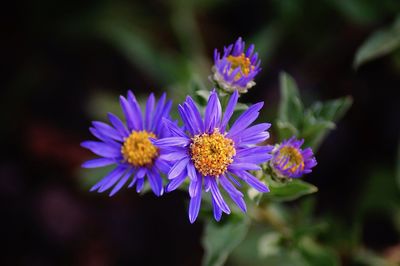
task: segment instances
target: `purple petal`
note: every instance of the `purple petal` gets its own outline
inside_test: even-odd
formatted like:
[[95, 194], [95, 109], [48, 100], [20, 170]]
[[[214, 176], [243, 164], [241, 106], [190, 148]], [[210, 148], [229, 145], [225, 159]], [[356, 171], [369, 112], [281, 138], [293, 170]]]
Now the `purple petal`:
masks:
[[228, 173], [226, 173], [227, 177], [234, 183], [239, 187], [241, 187], [241, 185], [239, 181], [238, 180]]
[[230, 182], [225, 176], [221, 176], [220, 179], [220, 183], [222, 186], [227, 192], [231, 198], [240, 209], [244, 212], [248, 211], [247, 210], [246, 205], [243, 198], [243, 194], [233, 186]]
[[184, 133], [182, 129], [181, 129], [174, 123], [168, 119], [164, 118], [163, 117], [162, 121], [167, 129], [168, 129], [173, 136], [182, 137], [187, 138], [186, 134]]
[[195, 189], [196, 191], [195, 195], [197, 196], [191, 198], [189, 206], [189, 219], [191, 223], [194, 223], [198, 215], [200, 209], [201, 201], [201, 197], [202, 179], [200, 178], [197, 183], [197, 185]]
[[221, 218], [222, 214], [222, 210], [221, 209], [215, 201], [213, 197], [211, 197], [213, 209], [213, 212], [215, 220], [219, 222]]
[[224, 200], [220, 192], [216, 181], [215, 178], [210, 178], [211, 188], [211, 192], [212, 196], [216, 203], [221, 209], [224, 212], [228, 214], [230, 213], [230, 210], [228, 206]]
[[253, 156], [262, 155], [266, 153], [270, 153], [274, 147], [275, 146], [269, 145], [265, 146], [258, 146], [245, 148], [239, 149], [236, 152], [236, 156], [235, 158], [250, 156]]
[[100, 156], [108, 158], [114, 158], [120, 156], [121, 154], [120, 148], [117, 148], [116, 146], [100, 142], [92, 141], [85, 141], [81, 143], [81, 146], [90, 150], [94, 153]]
[[[163, 110], [162, 111], [161, 115], [169, 119], [169, 116], [170, 110], [172, 106], [172, 102], [170, 99], [164, 106]], [[155, 124], [155, 128], [154, 132], [155, 132], [161, 136], [165, 136], [165, 133], [167, 133], [161, 130], [164, 128], [164, 125], [165, 124], [157, 122], [159, 123]]]
[[152, 127], [151, 121], [152, 123], [152, 117], [154, 109], [155, 102], [155, 98], [153, 93], [152, 92], [148, 98], [146, 105], [145, 118], [145, 129], [150, 131]]
[[237, 162], [230, 164], [228, 167], [229, 170], [261, 170], [261, 169], [258, 165], [251, 163], [235, 163]]
[[179, 176], [170, 181], [166, 187], [166, 192], [170, 192], [178, 188], [185, 180], [187, 175], [186, 176], [186, 171], [183, 171]]
[[136, 181], [141, 179], [144, 180], [144, 178], [142, 177], [144, 177], [146, 173], [146, 169], [144, 168], [139, 168], [139, 169], [134, 176], [133, 180], [131, 182], [128, 186], [128, 188], [130, 188], [134, 185]]
[[141, 179], [137, 179], [137, 183], [136, 188], [137, 193], [141, 192], [141, 189], [142, 191], [144, 184], [144, 180], [146, 179], [142, 178]]
[[186, 129], [189, 131], [191, 135], [195, 135], [195, 129], [193, 125], [192, 126], [192, 121], [189, 119], [185, 109], [182, 105], [178, 105], [178, 111]]
[[251, 44], [247, 50], [246, 55], [247, 59], [248, 58], [253, 54], [255, 46], [253, 45], [255, 44]]
[[107, 190], [111, 187], [119, 180], [126, 170], [126, 167], [124, 167], [120, 166], [116, 168], [116, 170], [114, 174], [109, 176], [105, 182], [103, 182], [101, 186], [98, 190], [98, 192], [103, 192]]
[[135, 115], [135, 121], [138, 128], [138, 129], [142, 130], [143, 128], [143, 123], [142, 114], [140, 106], [137, 101], [135, 96], [132, 91], [128, 91], [128, 101]]
[[107, 166], [115, 163], [115, 161], [114, 159], [104, 158], [99, 158], [95, 159], [89, 160], [83, 163], [82, 166], [84, 168], [94, 168]]
[[242, 131], [235, 133], [237, 134], [232, 134], [231, 132], [230, 136], [233, 138], [237, 135], [241, 136], [242, 141], [244, 138], [253, 136], [263, 132], [270, 128], [271, 124], [269, 123], [261, 123], [248, 128]]
[[186, 168], [187, 165], [189, 161], [189, 158], [185, 158], [175, 163], [172, 167], [168, 174], [168, 179], [173, 179], [180, 175]]
[[190, 96], [189, 95], [186, 99], [184, 107], [186, 107], [187, 114], [189, 119], [192, 121], [195, 126], [196, 134], [198, 134], [204, 131], [204, 125], [199, 111], [196, 105]]
[[140, 124], [138, 122], [138, 118], [137, 120], [138, 115], [133, 111], [132, 107], [126, 99], [125, 97], [121, 96], [120, 97], [120, 104], [122, 108], [126, 121], [127, 125], [129, 130], [140, 130], [142, 129]]
[[191, 181], [189, 187], [189, 194], [191, 198], [196, 196], [196, 193], [199, 191], [195, 188], [197, 188], [197, 182], [201, 182], [198, 180], [194, 181]]
[[238, 146], [248, 145], [257, 144], [261, 143], [268, 139], [270, 135], [269, 132], [265, 131], [254, 135], [248, 135], [240, 139], [239, 141], [235, 142]]
[[147, 171], [148, 181], [149, 179], [150, 186], [156, 196], [161, 196], [163, 193], [162, 179], [159, 173], [153, 169], [151, 169]]
[[238, 100], [239, 94], [237, 90], [235, 90], [231, 96], [230, 98], [224, 114], [223, 119], [221, 123], [221, 129], [223, 133], [233, 113]]
[[133, 169], [132, 169], [128, 171], [120, 180], [117, 184], [112, 190], [109, 195], [110, 197], [114, 195], [115, 195], [116, 191], [117, 193], [127, 181], [129, 179], [133, 172]]
[[269, 190], [267, 186], [257, 178], [249, 173], [245, 171], [238, 171], [233, 173], [235, 173], [235, 174], [246, 182], [251, 186], [257, 190], [261, 192], [269, 192]]
[[235, 162], [238, 163], [245, 163], [260, 164], [265, 162], [271, 159], [273, 157], [270, 153], [270, 147], [266, 146], [260, 146], [258, 147], [253, 147], [241, 150], [236, 154], [235, 158]]
[[151, 131], [155, 131], [155, 130], [157, 126], [161, 121], [160, 121], [162, 116], [165, 102], [166, 98], [166, 93], [163, 93], [158, 102], [156, 105], [156, 108], [154, 112], [154, 116], [152, 126]]
[[189, 161], [189, 163], [187, 165], [187, 173], [189, 177], [192, 181], [196, 181], [197, 179], [197, 172], [195, 168], [195, 167], [191, 161]]
[[168, 163], [168, 162], [164, 160], [159, 157], [155, 160], [154, 164], [157, 169], [163, 173], [167, 173], [170, 169], [171, 167]]
[[262, 107], [263, 105], [263, 101], [259, 103], [255, 104], [248, 108], [235, 122], [232, 126], [228, 134], [228, 136], [234, 135], [239, 132], [243, 130], [253, 122], [255, 121], [259, 114], [258, 110], [259, 111]]
[[123, 139], [117, 130], [112, 127], [109, 125], [103, 122], [98, 121], [94, 121], [93, 123], [92, 121], [93, 126], [103, 135], [112, 139], [119, 141], [123, 141]]
[[94, 185], [92, 186], [90, 190], [91, 192], [96, 190], [102, 186], [103, 184], [107, 182], [117, 174], [118, 174], [122, 167], [120, 166], [118, 166], [115, 168], [104, 177], [98, 182]]
[[108, 113], [108, 117], [111, 123], [120, 134], [124, 137], [130, 136], [128, 131], [123, 123], [118, 117], [111, 113]]
[[[204, 176], [203, 178], [204, 182], [204, 189], [207, 193], [211, 188], [211, 183], [210, 179], [215, 177]], [[201, 174], [199, 172], [198, 174], [198, 178], [201, 178]]]
[[217, 94], [214, 89], [214, 91], [212, 91], [209, 97], [205, 112], [204, 120], [205, 131], [211, 133], [214, 129], [214, 128], [219, 126], [221, 118], [221, 105]]
[[186, 146], [190, 143], [190, 139], [186, 137], [169, 137], [165, 138], [159, 139], [153, 141], [153, 144], [161, 148], [171, 146], [179, 146], [181, 147]]

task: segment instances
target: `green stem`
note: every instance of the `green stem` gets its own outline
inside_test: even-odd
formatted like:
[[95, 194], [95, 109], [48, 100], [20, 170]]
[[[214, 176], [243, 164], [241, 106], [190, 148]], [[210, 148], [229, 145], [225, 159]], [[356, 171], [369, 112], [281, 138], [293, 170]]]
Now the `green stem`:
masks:
[[253, 218], [258, 221], [260, 221], [267, 224], [271, 226], [275, 229], [282, 234], [282, 236], [286, 238], [290, 238], [291, 232], [289, 228], [283, 220], [273, 212], [272, 213], [271, 209], [266, 206], [257, 206], [254, 210], [254, 216]]

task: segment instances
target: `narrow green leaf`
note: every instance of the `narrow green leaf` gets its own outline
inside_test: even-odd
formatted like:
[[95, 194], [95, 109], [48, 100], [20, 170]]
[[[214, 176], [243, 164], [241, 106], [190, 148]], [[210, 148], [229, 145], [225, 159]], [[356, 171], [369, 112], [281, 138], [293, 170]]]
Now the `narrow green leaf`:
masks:
[[279, 121], [285, 122], [289, 122], [297, 128], [303, 117], [303, 106], [299, 96], [298, 88], [296, 83], [292, 77], [286, 73], [280, 73], [280, 88], [281, 98], [279, 107], [278, 116]]
[[311, 106], [306, 112], [304, 118], [302, 130], [300, 135], [305, 141], [304, 145], [308, 147], [312, 147], [315, 151], [317, 149], [329, 131], [335, 128], [335, 122], [339, 120], [347, 111], [350, 107], [352, 103], [352, 98], [348, 96], [341, 98], [325, 102], [324, 103], [318, 102]]
[[292, 124], [290, 122], [286, 122], [280, 121], [278, 120], [276, 125], [277, 125], [278, 130], [280, 139], [285, 139], [289, 138], [294, 135], [296, 135], [296, 137], [299, 133], [299, 130]]
[[269, 182], [270, 192], [264, 195], [267, 197], [274, 200], [279, 201], [289, 201], [294, 200], [302, 196], [314, 193], [318, 191], [318, 188], [313, 185], [301, 180], [294, 179], [289, 182], [283, 183], [273, 182], [275, 181]]
[[373, 33], [361, 46], [358, 50], [355, 57], [353, 64], [355, 68], [357, 68], [367, 62], [372, 60], [383, 56], [388, 54], [392, 52], [400, 47], [400, 14], [395, 21], [390, 27], [379, 30]]
[[309, 237], [305, 237], [301, 239], [298, 245], [299, 250], [306, 261], [308, 261], [309, 265], [315, 265], [334, 266], [339, 265], [339, 260], [337, 255], [331, 250], [317, 243], [316, 241]]
[[335, 122], [339, 120], [347, 111], [350, 107], [352, 103], [353, 102], [352, 97], [348, 96], [341, 98], [324, 102], [325, 103], [318, 102], [311, 106], [310, 108], [313, 113], [318, 119], [322, 119]]
[[246, 235], [248, 231], [250, 223], [247, 218], [243, 218], [231, 216], [228, 220], [221, 224], [215, 222], [211, 220], [207, 223], [203, 237], [202, 241], [205, 251], [205, 255], [203, 259], [202, 265], [207, 266], [219, 266], [224, 264], [232, 250], [236, 247], [242, 242]]
[[203, 100], [204, 100], [206, 103], [210, 95], [210, 91], [206, 90], [197, 90], [195, 93]]

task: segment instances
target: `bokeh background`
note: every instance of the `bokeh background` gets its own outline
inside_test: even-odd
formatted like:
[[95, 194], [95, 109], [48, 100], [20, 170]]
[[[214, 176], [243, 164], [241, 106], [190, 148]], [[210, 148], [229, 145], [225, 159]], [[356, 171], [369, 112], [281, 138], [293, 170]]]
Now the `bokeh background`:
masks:
[[256, 80], [257, 86], [244, 96], [244, 102], [266, 101], [264, 119], [273, 123], [279, 98], [278, 79], [280, 71], [286, 71], [296, 79], [305, 103], [351, 95], [354, 103], [347, 115], [330, 134], [317, 153], [318, 167], [305, 179], [319, 187], [319, 193], [309, 196], [315, 199], [313, 218], [325, 222], [330, 229], [319, 237], [321, 242], [332, 247], [343, 265], [369, 265], [354, 261], [359, 249], [369, 250], [368, 255], [400, 262], [400, 184], [399, 169], [400, 92], [400, 50], [394, 48], [356, 68], [353, 63], [358, 49], [377, 30], [390, 28], [400, 11], [400, 2], [396, 0], [334, 0], [212, 1], [175, 0], [167, 1], [91, 1], [36, 1], [8, 2], [9, 6], [2, 9], [2, 64], [0, 109], [1, 129], [0, 193], [1, 197], [1, 234], [4, 247], [0, 259], [0, 265], [200, 265], [204, 250], [201, 245], [202, 221], [190, 226], [186, 211], [187, 194], [180, 192], [168, 194], [159, 200], [152, 194], [138, 195], [133, 191], [123, 190], [110, 199], [106, 194], [88, 193], [88, 187], [102, 172], [83, 172], [79, 165], [93, 155], [79, 146], [80, 142], [90, 138], [88, 128], [91, 120], [105, 120], [107, 111], [118, 112], [118, 96], [130, 89], [143, 97], [153, 90], [159, 97], [165, 89], [176, 104], [196, 87], [211, 88], [212, 84], [208, 81], [214, 48], [221, 48], [242, 36], [248, 43], [254, 42], [261, 57], [263, 70]]

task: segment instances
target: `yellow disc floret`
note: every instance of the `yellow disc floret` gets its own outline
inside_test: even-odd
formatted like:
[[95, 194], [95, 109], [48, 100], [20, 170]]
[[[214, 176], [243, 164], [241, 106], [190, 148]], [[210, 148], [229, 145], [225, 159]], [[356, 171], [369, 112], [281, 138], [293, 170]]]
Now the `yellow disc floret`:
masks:
[[158, 156], [158, 148], [153, 145], [149, 139], [150, 138], [157, 138], [153, 133], [142, 130], [144, 131], [133, 131], [125, 140], [121, 149], [121, 153], [126, 161], [136, 167], [148, 166], [152, 164], [154, 159]]
[[303, 171], [304, 169], [304, 162], [303, 157], [299, 150], [293, 147], [289, 146], [285, 146], [280, 149], [278, 157], [278, 162], [282, 159], [284, 160], [288, 159], [288, 162], [284, 165], [283, 170], [287, 170], [292, 173], [294, 173], [298, 171], [298, 170]]
[[217, 177], [226, 172], [227, 168], [233, 161], [233, 157], [236, 153], [234, 146], [234, 142], [230, 139], [221, 134], [218, 129], [215, 129], [213, 133], [209, 134], [205, 133], [200, 135], [196, 135], [192, 138], [192, 142], [190, 148], [191, 158], [194, 164], [196, 169], [204, 176], [212, 176]]
[[[231, 64], [231, 71], [232, 71], [237, 68], [240, 67], [243, 74], [243, 75], [247, 76], [250, 72], [250, 71], [254, 69], [254, 66], [251, 65], [251, 62], [249, 58], [244, 55], [246, 54], [242, 53], [241, 55], [235, 56], [229, 55], [227, 58], [227, 59]], [[236, 80], [240, 78], [241, 77], [241, 73], [238, 73], [235, 77]]]

